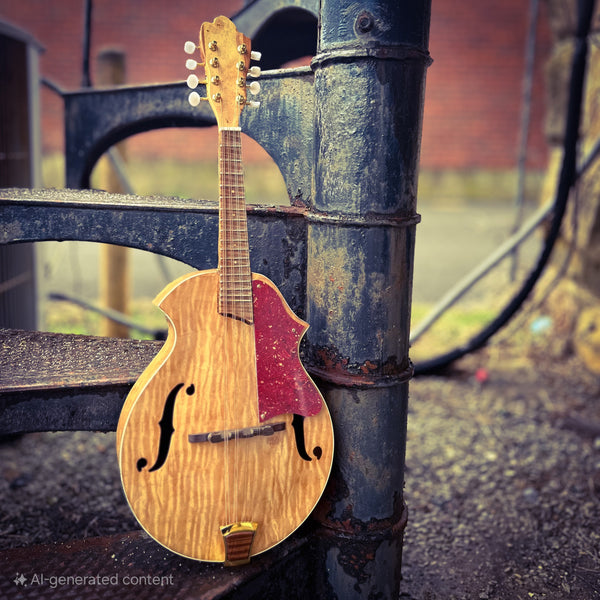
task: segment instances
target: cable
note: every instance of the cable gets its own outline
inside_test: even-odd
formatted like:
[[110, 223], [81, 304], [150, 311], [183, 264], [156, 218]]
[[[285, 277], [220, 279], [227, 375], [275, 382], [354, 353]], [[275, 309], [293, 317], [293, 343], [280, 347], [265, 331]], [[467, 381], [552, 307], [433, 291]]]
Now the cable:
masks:
[[520, 289], [507, 304], [497, 317], [480, 332], [465, 344], [437, 357], [415, 364], [415, 376], [439, 372], [453, 362], [469, 353], [479, 349], [514, 316], [533, 289], [545, 268], [559, 234], [571, 187], [575, 183], [577, 171], [576, 167], [577, 147], [582, 108], [582, 101], [588, 50], [587, 39], [590, 29], [594, 6], [594, 0], [578, 0], [578, 17], [575, 47], [572, 63], [563, 150], [563, 159], [555, 199], [554, 212], [547, 238], [536, 265]]
[[112, 309], [101, 307], [79, 297], [68, 294], [56, 292], [50, 292], [47, 297], [52, 301], [66, 301], [81, 307], [87, 311], [94, 312], [117, 323], [145, 334], [151, 335], [155, 340], [162, 340], [166, 339], [166, 330], [147, 327], [130, 319], [122, 313]]

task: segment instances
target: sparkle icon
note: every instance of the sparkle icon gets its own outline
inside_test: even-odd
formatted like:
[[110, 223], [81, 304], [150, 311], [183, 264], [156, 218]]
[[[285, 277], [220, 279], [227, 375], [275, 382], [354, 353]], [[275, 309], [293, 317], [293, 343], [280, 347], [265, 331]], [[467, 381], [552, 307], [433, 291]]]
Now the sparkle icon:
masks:
[[16, 585], [20, 585], [22, 586], [26, 584], [27, 578], [22, 574], [17, 574], [17, 576], [14, 580], [14, 582]]

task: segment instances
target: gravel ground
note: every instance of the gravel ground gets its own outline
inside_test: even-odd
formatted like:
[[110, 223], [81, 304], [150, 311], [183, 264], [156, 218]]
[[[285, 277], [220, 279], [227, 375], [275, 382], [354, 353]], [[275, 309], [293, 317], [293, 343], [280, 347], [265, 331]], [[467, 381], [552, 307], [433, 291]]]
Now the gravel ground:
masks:
[[[584, 371], [575, 358], [557, 361], [534, 355], [521, 356], [509, 348], [496, 347], [463, 359], [446, 377], [422, 377], [411, 382], [406, 481], [406, 498], [410, 512], [404, 547], [402, 599], [484, 599], [514, 600], [534, 598], [588, 600], [600, 597], [600, 381]], [[0, 445], [0, 548], [116, 533], [137, 528], [121, 493], [114, 446], [114, 434], [81, 433], [33, 434]]]
[[403, 599], [557, 599], [589, 600], [600, 597], [600, 381], [586, 373], [574, 358], [565, 362], [544, 360], [544, 356], [510, 357], [510, 349], [498, 348], [466, 358], [452, 376], [416, 379], [411, 386], [406, 482], [406, 499], [411, 512], [405, 540]]

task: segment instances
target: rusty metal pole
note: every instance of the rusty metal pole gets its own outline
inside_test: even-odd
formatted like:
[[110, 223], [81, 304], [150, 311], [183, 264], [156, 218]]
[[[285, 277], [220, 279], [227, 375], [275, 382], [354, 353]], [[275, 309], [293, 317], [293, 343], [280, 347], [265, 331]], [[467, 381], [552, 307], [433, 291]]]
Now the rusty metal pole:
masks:
[[336, 456], [332, 478], [316, 514], [323, 532], [322, 561], [326, 569], [319, 597], [341, 599], [398, 598], [403, 536], [407, 515], [403, 494], [408, 388], [412, 370], [408, 355], [414, 240], [417, 221], [416, 202], [419, 151], [426, 68], [430, 62], [428, 47], [430, 4], [427, 0], [364, 0], [321, 0], [319, 51], [314, 59], [316, 116], [315, 171], [312, 203], [309, 218], [307, 270], [308, 306], [307, 363], [320, 381], [332, 413], [336, 437]]

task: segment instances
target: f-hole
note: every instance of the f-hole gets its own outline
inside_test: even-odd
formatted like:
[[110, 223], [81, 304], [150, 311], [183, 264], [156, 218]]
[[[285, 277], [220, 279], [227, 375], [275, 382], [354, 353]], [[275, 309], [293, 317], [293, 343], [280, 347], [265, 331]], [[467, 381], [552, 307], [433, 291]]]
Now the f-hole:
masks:
[[294, 430], [296, 446], [298, 453], [303, 460], [308, 461], [312, 460], [306, 451], [304, 431], [304, 417], [298, 414], [294, 414], [292, 421], [292, 426]]
[[[160, 428], [160, 438], [156, 461], [149, 471], [152, 472], [161, 468], [164, 464], [168, 456], [172, 436], [174, 432], [173, 421], [173, 417], [176, 398], [179, 391], [185, 384], [179, 382], [170, 392], [165, 402], [161, 419], [158, 424]], [[148, 463], [147, 458], [141, 457], [136, 464], [137, 469], [140, 473]], [[186, 390], [186, 394], [190, 395], [194, 393], [194, 386], [190, 385]]]

